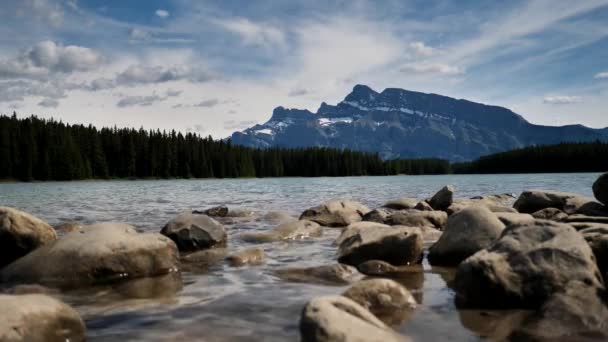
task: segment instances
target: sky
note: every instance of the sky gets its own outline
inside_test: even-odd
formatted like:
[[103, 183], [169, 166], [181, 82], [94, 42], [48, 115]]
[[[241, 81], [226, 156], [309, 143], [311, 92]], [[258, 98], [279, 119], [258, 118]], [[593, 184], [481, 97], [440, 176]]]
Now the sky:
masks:
[[338, 0], [242, 1], [131, 0], [0, 0], [0, 113], [50, 117], [70, 123], [194, 132], [219, 138], [268, 120], [275, 106], [317, 110], [322, 100], [333, 105], [343, 99], [356, 84], [366, 84], [378, 91], [388, 88], [402, 88], [508, 107], [531, 122], [548, 125], [582, 124], [598, 128], [608, 126], [608, 0], [515, 0], [511, 1], [469, 0]]

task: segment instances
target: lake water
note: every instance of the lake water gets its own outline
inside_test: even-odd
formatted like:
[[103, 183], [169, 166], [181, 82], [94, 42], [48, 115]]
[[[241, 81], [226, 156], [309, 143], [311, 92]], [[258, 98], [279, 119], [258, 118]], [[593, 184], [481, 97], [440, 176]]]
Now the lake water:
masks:
[[[402, 176], [382, 177], [248, 179], [206, 180], [98, 181], [33, 183], [0, 183], [0, 205], [18, 208], [41, 218], [53, 225], [68, 221], [87, 223], [107, 221], [120, 221], [129, 223], [144, 231], [158, 232], [166, 222], [184, 209], [201, 209], [224, 204], [233, 209], [252, 209], [256, 215], [226, 222], [230, 251], [256, 246], [240, 241], [233, 237], [244, 232], [270, 230], [276, 225], [261, 218], [267, 211], [284, 211], [296, 217], [304, 210], [330, 199], [347, 198], [358, 200], [372, 208], [397, 197], [427, 198], [446, 184], [456, 185], [458, 197], [503, 193], [518, 194], [525, 189], [539, 189], [565, 191], [591, 195], [591, 187], [598, 174], [580, 174]], [[173, 281], [141, 281], [108, 288], [88, 289], [84, 291], [60, 294], [63, 299], [76, 307], [86, 321], [89, 341], [139, 340], [156, 341], [192, 340], [219, 341], [259, 340], [270, 341], [299, 340], [298, 322], [301, 309], [308, 300], [316, 296], [342, 293], [347, 287], [284, 282], [274, 275], [273, 270], [285, 267], [299, 267], [333, 264], [336, 259], [336, 248], [331, 244], [341, 230], [327, 228], [321, 238], [295, 242], [281, 242], [261, 244], [267, 258], [265, 265], [233, 268], [223, 263], [182, 273], [183, 286]], [[442, 340], [463, 341], [478, 340], [482, 335], [495, 333], [493, 313], [458, 312], [453, 303], [453, 293], [446, 285], [452, 274], [451, 270], [433, 269], [426, 262], [417, 272], [398, 280], [411, 290], [420, 304], [410, 320], [394, 329], [417, 340]]]

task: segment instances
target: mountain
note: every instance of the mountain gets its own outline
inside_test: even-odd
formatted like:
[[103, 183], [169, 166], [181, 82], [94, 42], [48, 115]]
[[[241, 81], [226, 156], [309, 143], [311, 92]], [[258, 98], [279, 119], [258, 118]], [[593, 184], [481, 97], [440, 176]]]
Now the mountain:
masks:
[[433, 157], [457, 161], [467, 161], [489, 154], [534, 145], [556, 144], [561, 142], [608, 141], [608, 129], [594, 129], [579, 125], [573, 125], [557, 127], [531, 124], [521, 116], [506, 108], [482, 104], [460, 99], [393, 88], [388, 88], [380, 93], [364, 85], [356, 85], [351, 93], [341, 102], [334, 106], [323, 102], [315, 114], [307, 110], [275, 108], [269, 121], [232, 134], [231, 139], [234, 144], [263, 148], [270, 147], [298, 147], [323, 146], [379, 153], [384, 159]]

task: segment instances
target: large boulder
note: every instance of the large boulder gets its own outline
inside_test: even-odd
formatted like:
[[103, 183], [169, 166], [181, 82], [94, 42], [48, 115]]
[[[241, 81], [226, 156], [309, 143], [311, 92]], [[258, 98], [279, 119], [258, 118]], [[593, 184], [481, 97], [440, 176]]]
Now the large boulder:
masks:
[[82, 232], [69, 234], [61, 239], [41, 247], [12, 263], [0, 271], [0, 281], [12, 283], [34, 283], [54, 287], [72, 287], [82, 285], [104, 283], [132, 278], [156, 276], [178, 271], [179, 265], [179, 255], [175, 244], [168, 238], [159, 234], [145, 234], [139, 233], [130, 225], [118, 223], [104, 223], [83, 227]]
[[162, 228], [161, 233], [175, 242], [179, 250], [185, 252], [189, 252], [216, 247], [222, 247], [226, 245], [227, 238], [227, 234], [222, 224], [211, 218], [205, 215], [197, 214], [192, 214], [189, 210], [181, 213], [176, 217], [170, 221]]
[[448, 216], [446, 212], [440, 211], [432, 211], [410, 210], [404, 210], [402, 211], [394, 212], [387, 218], [385, 223], [391, 225], [398, 225], [418, 227], [430, 227], [442, 230], [444, 229], [447, 223]]
[[350, 200], [331, 200], [319, 206], [311, 208], [303, 212], [300, 218], [302, 220], [308, 220], [319, 223], [320, 225], [328, 227], [344, 227], [355, 222], [361, 221], [363, 216], [369, 212], [369, 208], [358, 202]]
[[593, 187], [593, 192], [596, 199], [602, 203], [606, 205], [608, 205], [608, 173], [604, 173], [594, 182]]
[[418, 204], [418, 200], [413, 198], [408, 198], [404, 197], [397, 199], [388, 201], [381, 207], [397, 210], [412, 209]]
[[348, 239], [362, 231], [366, 230], [383, 229], [391, 228], [392, 227], [381, 223], [379, 223], [366, 221], [362, 221], [351, 224], [342, 230], [341, 234], [336, 239], [334, 242], [334, 245], [337, 246], [341, 245], [344, 241]]
[[454, 186], [448, 184], [435, 194], [428, 202], [431, 207], [436, 210], [442, 210], [444, 211], [452, 205], [453, 201], [454, 192], [456, 191]]
[[470, 256], [483, 249], [491, 245], [495, 240], [499, 238], [505, 226], [494, 213], [484, 206], [472, 206], [464, 209], [451, 216], [448, 220], [447, 228], [436, 243], [429, 249], [428, 260], [432, 265], [451, 266], [455, 266]]
[[570, 282], [577, 281], [599, 288], [604, 286], [591, 249], [581, 234], [569, 225], [548, 221], [539, 220], [531, 224], [513, 225], [506, 228], [499, 240], [486, 249], [480, 251], [467, 259], [459, 265], [453, 284], [456, 294], [456, 301], [459, 306], [471, 308], [527, 309], [538, 309], [555, 293], [565, 290]]
[[313, 299], [305, 306], [301, 314], [299, 327], [302, 342], [335, 342], [339, 341], [346, 342], [385, 342], [406, 341], [406, 338], [398, 335], [375, 316], [363, 307], [352, 300], [342, 296], [327, 296]]
[[393, 227], [389, 228], [383, 228], [362, 230], [342, 242], [339, 247], [339, 262], [355, 266], [369, 260], [382, 260], [390, 263], [394, 265], [404, 265], [416, 263], [421, 261], [424, 246], [423, 234], [419, 228], [407, 227]]
[[289, 268], [279, 269], [274, 272], [274, 274], [285, 281], [301, 283], [308, 283], [328, 285], [347, 285], [361, 278], [361, 274], [352, 266], [341, 264], [336, 264], [332, 265], [328, 265], [298, 268]]
[[306, 220], [294, 221], [296, 220], [281, 224], [269, 232], [257, 233], [247, 233], [239, 236], [241, 239], [247, 242], [261, 243], [285, 240], [301, 240], [307, 238], [322, 236], [322, 229], [317, 223]]
[[381, 223], [385, 223], [387, 219], [391, 214], [395, 212], [395, 210], [394, 209], [384, 208], [379, 208], [372, 210], [364, 215], [362, 217], [362, 221], [371, 222]]
[[23, 341], [34, 342], [44, 342], [85, 341], [85, 325], [79, 314], [71, 307], [49, 296], [40, 294], [29, 294], [25, 295], [0, 295], [0, 342], [19, 342]]
[[53, 228], [45, 222], [27, 213], [12, 208], [4, 207], [0, 207], [0, 268], [5, 266], [41, 246], [57, 239], [57, 236]]
[[527, 213], [531, 214], [543, 209], [550, 208], [556, 208], [570, 214], [576, 213], [579, 209], [589, 202], [593, 202], [593, 200], [578, 194], [562, 192], [539, 190], [529, 190], [522, 193], [513, 205], [520, 213]]
[[356, 283], [342, 294], [345, 297], [351, 299], [368, 310], [385, 323], [391, 325], [397, 325], [408, 319], [411, 315], [417, 304], [413, 296], [405, 287], [393, 280], [376, 278], [378, 279], [368, 279], [360, 281]]
[[446, 209], [446, 212], [451, 215], [461, 210], [470, 206], [477, 206], [482, 205], [487, 207], [493, 212], [517, 212], [516, 210], [510, 207], [514, 200], [514, 196], [511, 194], [496, 194], [492, 195], [488, 195], [480, 196], [473, 197], [469, 199], [456, 199], [451, 206]]
[[599, 225], [596, 227], [592, 227], [580, 230], [580, 232], [591, 248], [595, 256], [601, 274], [605, 277], [607, 276], [608, 268], [608, 225]]

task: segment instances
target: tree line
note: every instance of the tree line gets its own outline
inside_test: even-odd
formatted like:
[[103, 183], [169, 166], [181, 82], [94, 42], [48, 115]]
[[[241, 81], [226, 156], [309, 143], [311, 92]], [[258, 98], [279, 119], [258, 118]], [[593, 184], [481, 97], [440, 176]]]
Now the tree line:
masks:
[[20, 118], [14, 112], [12, 116], [0, 115], [0, 179], [12, 179], [26, 181], [132, 178], [225, 178], [248, 177], [297, 177], [419, 174], [437, 174], [450, 172], [450, 162], [437, 159], [393, 160], [385, 161], [375, 154], [328, 148], [311, 148], [289, 149], [278, 148], [256, 149], [233, 145], [229, 141], [217, 140], [197, 134], [126, 128], [97, 128], [91, 125], [71, 125], [51, 119], [42, 119], [35, 116]]

